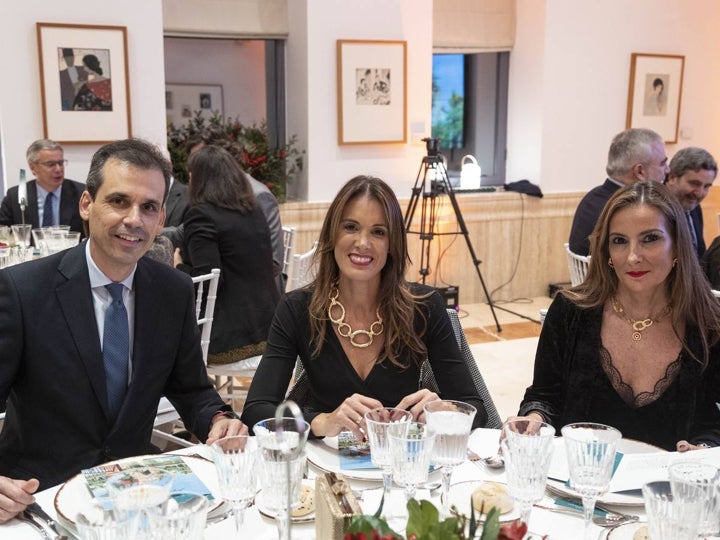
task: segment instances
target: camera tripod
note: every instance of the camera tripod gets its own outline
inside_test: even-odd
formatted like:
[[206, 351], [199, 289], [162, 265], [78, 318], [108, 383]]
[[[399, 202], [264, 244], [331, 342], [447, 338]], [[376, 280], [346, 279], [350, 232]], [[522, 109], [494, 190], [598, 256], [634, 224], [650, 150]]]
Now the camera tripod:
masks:
[[[479, 266], [482, 262], [477, 257], [469, 236], [468, 230], [460, 209], [453, 189], [449, 181], [442, 156], [437, 153], [437, 139], [429, 139], [427, 144], [428, 154], [422, 160], [412, 192], [405, 217], [405, 229], [408, 234], [418, 234], [421, 240], [421, 247], [420, 272], [422, 283], [425, 284], [426, 278], [430, 273], [429, 267], [430, 261], [430, 245], [435, 235], [463, 235], [496, 325], [498, 333], [502, 331], [495, 312], [494, 305], [487, 288]], [[451, 232], [439, 233], [435, 231], [437, 204], [437, 196], [445, 194], [449, 197], [460, 230]], [[422, 205], [419, 230], [412, 230], [411, 226], [416, 208], [422, 195]]]

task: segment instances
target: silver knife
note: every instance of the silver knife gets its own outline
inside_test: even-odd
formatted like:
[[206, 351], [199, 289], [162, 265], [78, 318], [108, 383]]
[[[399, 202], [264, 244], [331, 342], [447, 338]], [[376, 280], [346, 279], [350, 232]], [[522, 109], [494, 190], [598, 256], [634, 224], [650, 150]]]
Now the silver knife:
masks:
[[42, 508], [37, 502], [27, 505], [27, 510], [41, 520], [56, 536], [56, 540], [67, 540], [67, 536], [61, 534], [58, 529], [55, 520], [46, 512]]

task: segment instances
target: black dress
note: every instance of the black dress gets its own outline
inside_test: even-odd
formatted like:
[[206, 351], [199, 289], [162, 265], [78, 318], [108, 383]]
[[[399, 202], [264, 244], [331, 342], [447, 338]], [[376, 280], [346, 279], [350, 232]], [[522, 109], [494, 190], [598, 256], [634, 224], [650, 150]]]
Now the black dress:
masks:
[[[551, 305], [544, 322], [536, 354], [533, 383], [526, 391], [519, 413], [524, 415], [533, 410], [542, 412], [556, 429], [573, 422], [588, 421], [603, 423], [618, 428], [624, 437], [639, 440], [673, 451], [677, 441], [706, 442], [716, 445], [720, 443], [720, 411], [715, 403], [720, 402], [720, 350], [717, 345], [712, 349], [708, 367], [703, 371], [699, 363], [683, 350], [676, 361], [668, 367], [666, 374], [668, 384], [664, 385], [651, 401], [640, 404], [630, 403], [619, 394], [603, 366], [603, 355], [607, 366], [611, 360], [601, 341], [602, 307], [582, 309], [559, 294]], [[687, 328], [688, 345], [696, 356], [701, 357], [701, 348], [697, 328]]]
[[[375, 365], [365, 379], [361, 379], [346, 356], [330, 322], [326, 321], [326, 339], [317, 357], [311, 357], [309, 306], [311, 291], [300, 289], [289, 293], [279, 305], [271, 328], [265, 353], [252, 382], [242, 416], [243, 422], [251, 427], [259, 421], [274, 416], [276, 407], [283, 399], [291, 379], [296, 360], [299, 356], [308, 375], [310, 387], [310, 405], [302, 412], [309, 423], [318, 413], [334, 411], [350, 394], [357, 393], [379, 400], [384, 406], [393, 407], [405, 396], [419, 390], [420, 369], [414, 365], [402, 370], [388, 361]], [[441, 398], [459, 400], [473, 405], [477, 410], [473, 427], [486, 426], [487, 413], [460, 352], [446, 310], [445, 301], [435, 292], [421, 302], [421, 308], [427, 320], [427, 330], [422, 338], [427, 347], [429, 360], [441, 391]], [[431, 288], [413, 284], [414, 294], [429, 293]], [[415, 327], [419, 333], [424, 323], [419, 316], [415, 316]]]

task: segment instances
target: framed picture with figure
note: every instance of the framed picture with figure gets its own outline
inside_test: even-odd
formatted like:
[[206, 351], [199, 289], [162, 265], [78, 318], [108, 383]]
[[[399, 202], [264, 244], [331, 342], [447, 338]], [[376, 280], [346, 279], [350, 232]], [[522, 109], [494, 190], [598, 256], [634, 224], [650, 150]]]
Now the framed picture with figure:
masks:
[[103, 26], [45, 23], [36, 23], [39, 58], [44, 136], [65, 144], [78, 143], [103, 143], [131, 136], [131, 122], [127, 54], [127, 29], [123, 26]]
[[407, 139], [407, 106], [406, 102], [407, 84], [407, 41], [383, 41], [337, 40], [338, 143], [342, 145], [384, 143], [405, 143]]
[[652, 129], [661, 135], [666, 143], [677, 143], [685, 56], [633, 53], [631, 57], [631, 61], [626, 128], [647, 128]]

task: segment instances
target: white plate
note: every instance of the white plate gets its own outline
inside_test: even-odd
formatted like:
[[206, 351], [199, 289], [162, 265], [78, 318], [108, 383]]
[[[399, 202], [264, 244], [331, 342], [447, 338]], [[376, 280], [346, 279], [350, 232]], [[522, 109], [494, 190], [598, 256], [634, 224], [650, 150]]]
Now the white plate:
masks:
[[[254, 501], [260, 514], [274, 520], [276, 516], [263, 504], [262, 489], [256, 495]], [[303, 523], [310, 523], [315, 521], [315, 513], [314, 511], [303, 516], [293, 516], [291, 519], [292, 523], [298, 524]], [[310, 487], [313, 491], [313, 497], [314, 495], [314, 482], [310, 480], [303, 480], [301, 484], [305, 487]]]
[[[481, 480], [476, 480], [472, 481], [464, 481], [451, 485], [449, 492], [449, 501], [451, 506], [455, 506], [459, 512], [469, 518], [471, 511], [471, 495], [479, 486], [485, 482]], [[499, 519], [500, 523], [506, 523], [514, 521], [521, 518], [516, 503], [510, 512], [500, 514]], [[474, 516], [484, 523], [486, 515], [484, 513], [481, 518], [479, 512], [476, 511]], [[495, 483], [505, 485], [504, 483], [491, 481]]]
[[[608, 493], [597, 500], [598, 502], [609, 505], [626, 506], [643, 506], [644, 502], [640, 489], [636, 492], [628, 493]], [[652, 453], [661, 452], [665, 452], [665, 450], [650, 444], [632, 439], [622, 438], [618, 444], [617, 450], [624, 454]], [[558, 480], [548, 479], [548, 484], [557, 489], [566, 495], [574, 497], [580, 497], [577, 493]]]
[[614, 527], [608, 531], [607, 540], [633, 540], [634, 535], [641, 527], [647, 527], [647, 523], [636, 522], [632, 523], [628, 523]]
[[[93, 505], [92, 497], [84, 477], [81, 472], [63, 484], [56, 494], [54, 500], [55, 509], [60, 523], [71, 532], [75, 533], [75, 515]], [[191, 469], [202, 481], [214, 497], [213, 503], [208, 511], [209, 515], [224, 503], [220, 493], [216, 471], [213, 463], [201, 458], [190, 456], [180, 456]], [[108, 464], [138, 461], [149, 458], [156, 460], [163, 455], [149, 455], [127, 458], [111, 462]], [[178, 457], [174, 455], [169, 457]]]

